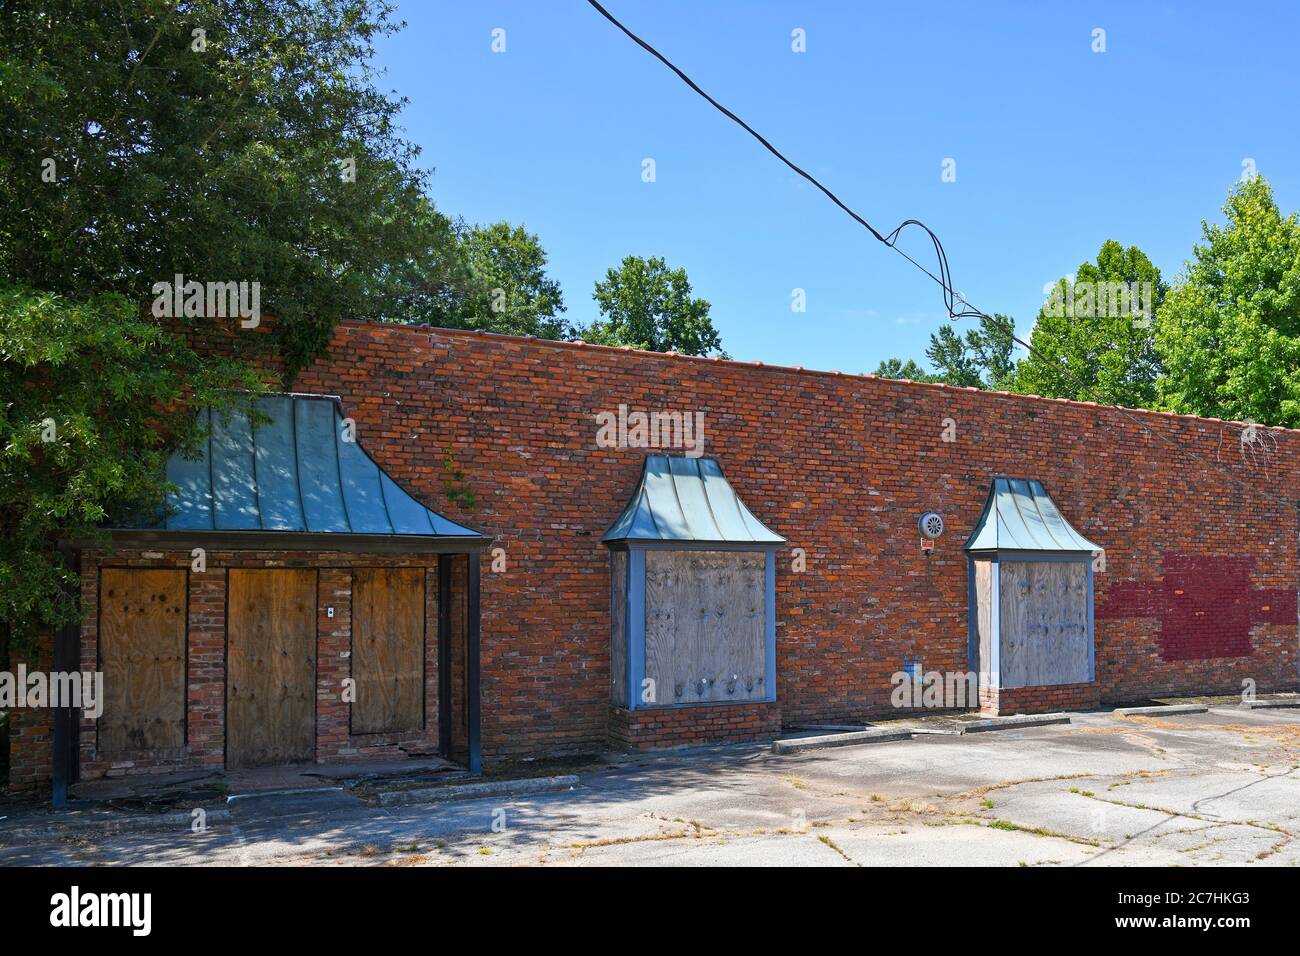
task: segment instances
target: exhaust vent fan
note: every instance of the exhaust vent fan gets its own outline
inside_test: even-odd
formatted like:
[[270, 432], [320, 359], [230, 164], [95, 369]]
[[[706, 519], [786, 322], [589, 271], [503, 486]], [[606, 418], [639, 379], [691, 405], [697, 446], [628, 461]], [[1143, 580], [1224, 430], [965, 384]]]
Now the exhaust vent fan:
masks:
[[945, 526], [943, 517], [937, 513], [933, 512], [927, 512], [920, 517], [919, 522], [920, 533], [923, 538], [930, 539], [935, 539], [942, 535]]

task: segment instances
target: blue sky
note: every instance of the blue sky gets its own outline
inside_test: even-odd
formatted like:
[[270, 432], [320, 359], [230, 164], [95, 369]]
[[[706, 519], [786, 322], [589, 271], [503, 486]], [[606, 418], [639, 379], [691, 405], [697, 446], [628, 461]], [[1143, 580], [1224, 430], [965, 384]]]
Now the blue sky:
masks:
[[[1284, 213], [1300, 206], [1300, 70], [1294, 68], [1299, 9], [1292, 3], [920, 3], [606, 0], [611, 11], [882, 230], [913, 217], [928, 223], [945, 243], [957, 288], [982, 310], [1009, 313], [1026, 334], [1049, 282], [1093, 257], [1106, 238], [1140, 246], [1172, 280], [1249, 157], [1272, 183]], [[863, 230], [581, 1], [408, 2], [398, 4], [408, 28], [378, 46], [384, 85], [410, 100], [403, 117], [407, 135], [421, 146], [438, 208], [476, 223], [506, 219], [539, 234], [574, 322], [593, 319], [592, 284], [626, 254], [657, 255], [687, 269], [697, 295], [708, 299], [725, 348], [736, 358], [862, 373], [889, 356], [921, 358], [930, 333], [946, 320], [938, 287]], [[928, 265], [925, 236], [916, 232], [903, 246]], [[795, 288], [806, 289], [807, 312], [790, 309]], [[956, 182], [941, 182], [943, 161], [955, 159]], [[794, 29], [805, 30], [807, 52], [790, 49]], [[505, 53], [492, 53], [492, 31], [505, 30]], [[656, 182], [642, 182], [642, 161], [655, 160]], [[1095, 28], [1105, 29], [1106, 52], [1092, 52]]]

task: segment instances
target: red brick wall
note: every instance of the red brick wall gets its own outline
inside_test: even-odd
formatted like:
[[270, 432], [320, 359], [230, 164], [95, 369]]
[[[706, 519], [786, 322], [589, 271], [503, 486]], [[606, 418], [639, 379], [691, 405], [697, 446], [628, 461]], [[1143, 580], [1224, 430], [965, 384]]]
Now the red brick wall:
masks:
[[[8, 712], [10, 759], [8, 790], [15, 793], [25, 792], [44, 786], [52, 775], [53, 710], [48, 709], [16, 708]], [[29, 672], [37, 670], [49, 670], [51, 640], [47, 637], [44, 642], [46, 651], [39, 660], [26, 659], [12, 652], [9, 663], [10, 671], [16, 674], [20, 665], [25, 664]]]
[[981, 687], [981, 712], [990, 715], [1055, 713], [1063, 711], [1093, 709], [1099, 705], [1100, 689], [1096, 682], [1011, 688]]
[[[1107, 548], [1107, 570], [1097, 575], [1097, 674], [1103, 699], [1122, 700], [1164, 693], [1235, 692], [1248, 677], [1262, 690], [1297, 687], [1297, 514], [1285, 502], [1300, 485], [1299, 434], [1276, 429], [1277, 447], [1266, 462], [1239, 454], [1240, 428], [1220, 422], [1149, 413], [1135, 415], [1170, 443], [1151, 437], [1119, 412], [1092, 405], [827, 373], [428, 329], [353, 323], [336, 330], [331, 356], [298, 376], [296, 389], [339, 394], [365, 448], [426, 504], [495, 537], [508, 556], [505, 573], [483, 573], [483, 741], [487, 755], [597, 748], [605, 739], [608, 720], [608, 559], [599, 539], [636, 484], [645, 450], [597, 448], [595, 413], [629, 407], [705, 413], [706, 455], [717, 458], [752, 512], [807, 553], [807, 571], [793, 572], [788, 550], [777, 564], [778, 696], [786, 722], [835, 722], [889, 714], [890, 677], [913, 654], [924, 671], [967, 669], [967, 576], [962, 545], [978, 519], [994, 474], [1038, 477], [1079, 531]], [[1163, 656], [1159, 618], [1107, 616], [1110, 593], [1128, 582], [1157, 584], [1171, 555], [1198, 555], [1206, 572], [1191, 585], [1211, 602], [1206, 614], [1233, 619], [1222, 631], [1207, 624], [1197, 658]], [[448, 449], [478, 501], [473, 513], [448, 498], [442, 472]], [[949, 526], [930, 557], [920, 554], [916, 520], [927, 509], [942, 512]], [[1249, 590], [1268, 590], [1269, 611], [1246, 608], [1251, 654], [1241, 654], [1231, 643]], [[1242, 555], [1254, 559], [1248, 574], [1228, 593], [1208, 584]], [[1183, 456], [1179, 448], [1194, 452], [1264, 493], [1252, 496]], [[956, 442], [941, 440], [947, 418], [956, 422]]]
[[[891, 675], [916, 656], [922, 672], [967, 670], [967, 563], [961, 547], [978, 519], [993, 475], [1038, 477], [1077, 529], [1106, 548], [1106, 571], [1097, 575], [1096, 663], [1099, 693], [1105, 702], [1196, 692], [1237, 693], [1248, 679], [1262, 692], [1297, 688], [1297, 519], [1290, 503], [1300, 482], [1300, 432], [1271, 430], [1267, 453], [1242, 454], [1239, 425], [1144, 412], [1132, 413], [1160, 437], [1153, 437], [1118, 411], [1092, 405], [846, 375], [411, 327], [348, 322], [336, 329], [329, 357], [297, 376], [295, 390], [339, 394], [365, 448], [422, 502], [492, 536], [505, 551], [507, 569], [497, 574], [485, 554], [482, 607], [483, 746], [489, 757], [599, 749], [609, 737], [608, 558], [599, 539], [636, 484], [646, 450], [597, 447], [595, 412], [630, 408], [705, 413], [706, 455], [717, 458], [752, 512], [790, 541], [777, 563], [778, 702], [786, 722], [846, 722], [890, 714]], [[943, 513], [949, 528], [929, 557], [920, 553], [916, 520], [927, 509]], [[472, 511], [448, 494], [447, 452], [478, 502]], [[331, 700], [322, 702], [329, 747], [345, 748]], [[213, 757], [222, 730], [216, 721], [207, 726], [196, 758]], [[1184, 455], [1191, 451], [1258, 491], [1245, 491]], [[807, 570], [792, 571], [793, 548], [806, 551]], [[205, 599], [199, 608], [214, 621], [220, 607]], [[942, 440], [950, 418], [957, 440]]]
[[720, 704], [707, 706], [655, 708], [633, 711], [617, 707], [610, 707], [609, 742], [614, 748], [628, 750], [755, 740], [779, 735], [783, 721], [779, 703], [766, 702], [746, 704]]

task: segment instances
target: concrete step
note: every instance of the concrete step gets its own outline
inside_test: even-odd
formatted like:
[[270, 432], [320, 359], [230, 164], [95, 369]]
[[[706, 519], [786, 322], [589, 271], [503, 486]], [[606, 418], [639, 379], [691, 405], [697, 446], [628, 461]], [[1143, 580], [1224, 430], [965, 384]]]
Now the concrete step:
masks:
[[1062, 724], [1069, 724], [1071, 720], [1068, 714], [1055, 714], [1029, 715], [1007, 715], [988, 718], [962, 723], [962, 733], [974, 733], [1016, 728]]
[[1168, 715], [1198, 713], [1207, 713], [1210, 705], [1202, 704], [1178, 704], [1176, 705], [1162, 705], [1118, 708], [1113, 711], [1114, 715], [1125, 716], [1160, 715]]

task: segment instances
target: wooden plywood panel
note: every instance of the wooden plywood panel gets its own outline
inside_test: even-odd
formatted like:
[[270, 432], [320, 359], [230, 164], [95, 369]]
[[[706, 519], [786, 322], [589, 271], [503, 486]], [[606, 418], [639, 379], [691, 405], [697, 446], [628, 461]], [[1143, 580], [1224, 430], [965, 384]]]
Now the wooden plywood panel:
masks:
[[659, 705], [753, 700], [767, 697], [765, 619], [765, 554], [749, 552], [677, 551], [647, 551], [646, 557], [646, 677], [655, 681]]
[[315, 740], [316, 608], [316, 571], [305, 569], [278, 569], [258, 570], [230, 569], [228, 587], [227, 766], [234, 768], [300, 762], [313, 759]]
[[1044, 562], [1010, 561], [1001, 563], [1001, 687], [1037, 686], [1084, 682], [1089, 679], [1089, 633], [1087, 609], [1087, 566], [1082, 562]]
[[611, 701], [618, 706], [627, 707], [627, 630], [626, 626], [628, 557], [627, 551], [612, 551], [610, 569], [610, 596], [611, 638], [610, 645]]
[[[649, 706], [687, 703], [695, 698], [687, 696], [689, 676], [678, 679], [679, 612], [685, 622], [685, 609], [679, 609], [684, 588], [690, 585], [679, 561], [667, 560], [680, 554], [650, 550], [645, 556], [645, 680], [653, 682], [650, 688], [654, 700], [642, 701]], [[683, 656], [689, 653], [685, 648], [690, 639], [688, 635], [682, 634]]]
[[982, 683], [988, 683], [989, 670], [991, 661], [992, 618], [993, 614], [992, 575], [992, 561], [974, 561], [974, 572], [975, 592], [972, 599], [976, 601], [976, 646], [977, 660], [972, 663], [972, 668], [980, 674]]
[[352, 733], [367, 733], [420, 730], [424, 722], [424, 570], [416, 568], [363, 568], [353, 571], [353, 641], [351, 661], [356, 693], [351, 709]]
[[104, 710], [97, 723], [97, 746], [102, 751], [140, 751], [181, 748], [185, 742], [186, 634], [186, 574], [185, 570], [105, 569], [101, 570], [99, 651], [104, 679]]

